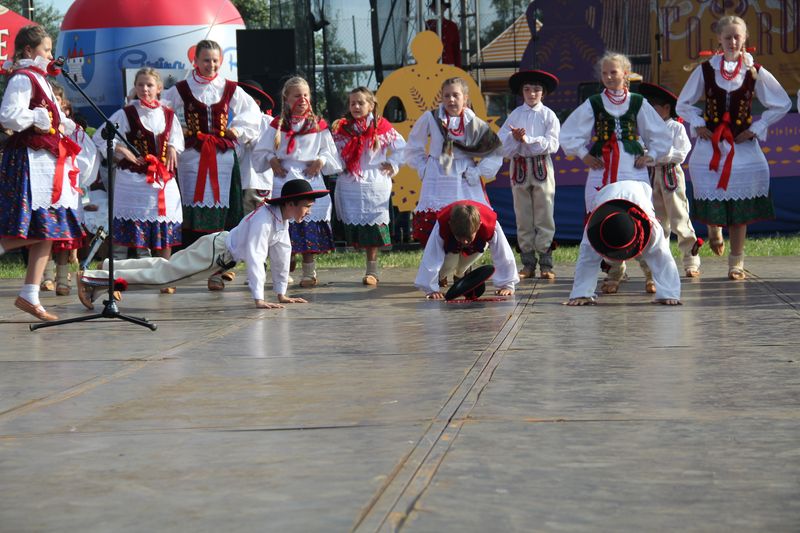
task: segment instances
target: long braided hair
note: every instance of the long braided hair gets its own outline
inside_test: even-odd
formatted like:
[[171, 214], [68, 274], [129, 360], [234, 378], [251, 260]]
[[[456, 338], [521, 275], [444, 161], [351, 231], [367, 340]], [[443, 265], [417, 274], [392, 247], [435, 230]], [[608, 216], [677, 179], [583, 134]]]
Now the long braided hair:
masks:
[[[377, 127], [378, 123], [382, 117], [377, 113], [377, 100], [374, 93], [368, 88], [364, 86], [358, 86], [350, 91], [348, 94], [348, 100], [351, 95], [363, 94], [372, 107], [373, 118], [374, 122], [372, 145], [371, 144], [373, 152], [379, 148], [379, 142], [377, 133], [378, 129]], [[349, 110], [349, 105], [348, 110], [345, 114], [345, 118], [351, 123], [355, 121], [355, 119]]]
[[[302, 76], [293, 76], [284, 83], [281, 93], [281, 111], [277, 125], [277, 130], [274, 141], [274, 148], [277, 152], [280, 146], [282, 135], [281, 129], [284, 124], [291, 124], [292, 114], [292, 110], [288, 105], [286, 101], [287, 96], [292, 88], [299, 87], [304, 87], [310, 90], [308, 83]], [[309, 100], [309, 109], [307, 119], [311, 120], [316, 124], [319, 119], [314, 113], [313, 108]]]

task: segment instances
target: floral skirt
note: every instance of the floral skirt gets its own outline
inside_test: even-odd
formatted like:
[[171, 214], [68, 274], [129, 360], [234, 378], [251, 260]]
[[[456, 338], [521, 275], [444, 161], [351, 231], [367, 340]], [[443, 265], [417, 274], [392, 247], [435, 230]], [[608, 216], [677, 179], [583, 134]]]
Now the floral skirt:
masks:
[[766, 196], [739, 200], [709, 200], [693, 199], [691, 209], [692, 218], [703, 223], [722, 226], [748, 224], [763, 220], [775, 219], [774, 205], [771, 198]]
[[43, 208], [31, 210], [30, 170], [26, 148], [5, 150], [0, 168], [0, 237], [10, 237], [51, 240], [68, 240], [80, 238], [85, 235], [75, 212], [71, 208], [57, 207]]
[[202, 233], [212, 233], [225, 230], [229, 230], [237, 226], [244, 216], [240, 170], [238, 164], [234, 164], [229, 196], [229, 207], [209, 207], [183, 206], [183, 225], [184, 229]]
[[292, 222], [289, 225], [289, 232], [292, 245], [292, 253], [326, 253], [333, 249], [334, 245], [331, 228], [329, 223], [325, 221], [306, 221], [298, 223]]
[[391, 245], [391, 240], [388, 225], [384, 224], [361, 225], [349, 224], [344, 225], [345, 238], [347, 242], [357, 247], [379, 247]]
[[182, 234], [181, 223], [171, 222], [143, 221], [114, 218], [113, 241], [115, 245], [138, 248], [148, 248], [158, 250], [179, 245], [181, 244]]

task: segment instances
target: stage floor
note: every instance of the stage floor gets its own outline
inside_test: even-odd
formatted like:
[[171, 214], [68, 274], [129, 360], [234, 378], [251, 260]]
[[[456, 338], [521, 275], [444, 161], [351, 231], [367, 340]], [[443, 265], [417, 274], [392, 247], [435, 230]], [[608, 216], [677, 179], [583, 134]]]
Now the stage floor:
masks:
[[[412, 269], [384, 269], [380, 288], [364, 288], [357, 270], [320, 271], [320, 288], [290, 291], [311, 301], [282, 310], [255, 310], [241, 274], [223, 293], [209, 293], [201, 283], [181, 288], [174, 295], [126, 292], [121, 311], [155, 321], [157, 332], [119, 321], [96, 321], [29, 332], [27, 316], [12, 307], [19, 280], [0, 281], [0, 531], [138, 532], [143, 531], [241, 532], [384, 531], [798, 531], [800, 522], [800, 262], [794, 258], [748, 258], [749, 280], [728, 282], [725, 258], [705, 261], [703, 279], [683, 283], [683, 307], [652, 306], [637, 265], [619, 294], [601, 297], [599, 306], [579, 308], [562, 307], [571, 286], [572, 265], [557, 265], [557, 282], [524, 281], [509, 301], [453, 304], [425, 300], [411, 285]], [[44, 304], [63, 318], [86, 313], [76, 297], [45, 297]]]

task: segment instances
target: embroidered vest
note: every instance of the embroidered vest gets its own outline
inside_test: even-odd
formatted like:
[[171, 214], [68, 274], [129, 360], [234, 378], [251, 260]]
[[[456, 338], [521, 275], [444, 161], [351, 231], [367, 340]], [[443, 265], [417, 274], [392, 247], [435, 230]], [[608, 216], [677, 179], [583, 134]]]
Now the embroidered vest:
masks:
[[605, 108], [600, 94], [593, 95], [589, 98], [595, 117], [595, 134], [592, 139], [594, 143], [590, 150], [590, 154], [602, 159], [602, 148], [616, 130], [616, 122], [619, 121], [621, 132], [621, 139], [618, 134], [618, 140], [622, 142], [623, 148], [627, 153], [634, 155], [642, 155], [644, 151], [642, 145], [638, 142], [639, 138], [637, 120], [637, 116], [643, 102], [643, 97], [635, 93], [629, 93], [630, 102], [628, 110], [617, 119], [609, 114]]
[[[755, 85], [755, 79], [750, 68], [746, 72], [741, 87], [729, 93], [717, 85], [715, 78], [715, 69], [711, 66], [710, 61], [705, 61], [702, 65], [705, 88], [705, 109], [704, 118], [708, 129], [714, 131], [722, 120], [726, 111], [730, 114], [730, 127], [734, 137], [748, 128], [752, 122], [751, 108]], [[754, 64], [757, 71], [761, 68], [761, 64]]]
[[[229, 105], [237, 86], [235, 82], [226, 80], [222, 97], [219, 101], [209, 106], [197, 100], [192, 93], [187, 81], [183, 80], [176, 84], [176, 88], [183, 101], [186, 126], [184, 130], [185, 146], [199, 151], [202, 143], [198, 138], [198, 133], [211, 134], [219, 139], [217, 146], [222, 152], [234, 148], [234, 139], [227, 130]], [[209, 118], [211, 127], [209, 132]]]
[[[162, 106], [165, 118], [165, 127], [163, 132], [156, 136], [153, 132], [145, 128], [134, 105], [128, 105], [124, 109], [130, 129], [126, 134], [127, 140], [139, 151], [142, 158], [151, 155], [158, 157], [166, 165], [168, 143], [174, 117], [174, 110]], [[138, 165], [126, 159], [118, 161], [118, 166], [137, 173], [146, 174], [148, 165], [144, 164]]]
[[35, 74], [27, 69], [18, 69], [12, 75], [25, 75], [30, 79], [32, 91], [28, 109], [34, 109], [38, 107], [43, 107], [47, 109], [51, 122], [51, 128], [50, 133], [39, 133], [33, 126], [21, 132], [15, 132], [8, 140], [6, 146], [15, 149], [25, 147], [35, 150], [46, 150], [58, 158], [59, 152], [59, 136], [58, 131], [60, 124], [60, 116], [58, 107], [55, 101], [51, 100], [39, 83]]
[[[484, 251], [488, 243], [494, 235], [497, 219], [497, 214], [489, 207], [481, 203], [467, 200], [452, 203], [442, 209], [437, 216], [437, 220], [439, 224], [439, 231], [444, 243], [444, 248], [447, 253], [459, 253], [465, 255], [470, 255]], [[480, 225], [475, 238], [472, 243], [465, 245], [458, 242], [453, 235], [449, 224], [453, 207], [459, 204], [466, 204], [474, 206], [478, 209], [480, 216]]]

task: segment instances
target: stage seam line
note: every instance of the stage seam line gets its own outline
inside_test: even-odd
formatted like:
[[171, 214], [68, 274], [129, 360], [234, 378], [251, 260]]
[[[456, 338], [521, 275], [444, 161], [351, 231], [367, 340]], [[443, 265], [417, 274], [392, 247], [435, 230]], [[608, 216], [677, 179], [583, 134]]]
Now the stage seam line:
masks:
[[[460, 379], [445, 403], [408, 453], [404, 455], [359, 515], [351, 531], [376, 531], [385, 530], [396, 531], [401, 527], [416, 502], [430, 483], [445, 455], [477, 399], [476, 386], [482, 389], [491, 377], [492, 373], [503, 357], [495, 357], [511, 343], [524, 322], [524, 311], [533, 304], [535, 284], [525, 291], [517, 290], [516, 297], [522, 296], [502, 327], [469, 368], [468, 372]], [[408, 471], [403, 481], [399, 479], [404, 470]], [[469, 404], [464, 403], [472, 396]], [[464, 415], [456, 416], [465, 411]], [[403, 510], [395, 511], [398, 507]]]

